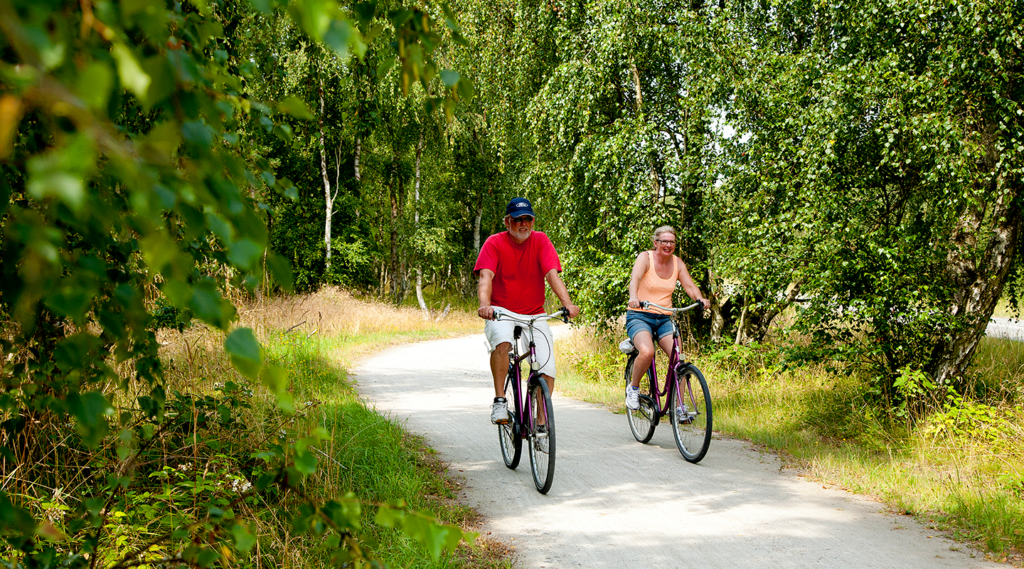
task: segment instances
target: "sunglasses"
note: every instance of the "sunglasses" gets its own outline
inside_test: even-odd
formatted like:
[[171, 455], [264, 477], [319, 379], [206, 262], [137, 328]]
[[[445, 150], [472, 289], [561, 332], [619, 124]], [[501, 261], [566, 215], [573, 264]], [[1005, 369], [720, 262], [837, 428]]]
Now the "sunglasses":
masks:
[[511, 218], [511, 221], [517, 223], [526, 223], [534, 221], [534, 217], [530, 216], [519, 216], [521, 217], [517, 217]]

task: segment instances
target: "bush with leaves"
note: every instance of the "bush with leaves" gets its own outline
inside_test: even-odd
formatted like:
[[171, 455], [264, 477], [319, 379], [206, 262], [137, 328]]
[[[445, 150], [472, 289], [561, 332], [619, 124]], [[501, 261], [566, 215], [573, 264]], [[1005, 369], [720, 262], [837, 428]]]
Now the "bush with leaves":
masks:
[[[224, 32], [234, 10], [284, 10], [273, 1], [168, 3], [156, 1], [0, 0], [0, 366], [0, 458], [7, 481], [16, 473], [26, 486], [0, 488], [0, 536], [6, 541], [3, 557], [10, 566], [34, 567], [159, 564], [221, 565], [254, 543], [238, 508], [250, 494], [274, 492], [301, 493], [303, 481], [317, 467], [313, 450], [322, 435], [297, 433], [275, 443], [259, 469], [238, 457], [210, 463], [217, 480], [192, 481], [197, 499], [190, 510], [159, 513], [163, 528], [140, 548], [109, 532], [113, 520], [146, 501], [146, 472], [154, 472], [152, 453], [172, 452], [206, 429], [232, 419], [232, 406], [244, 404], [237, 389], [221, 399], [189, 399], [167, 394], [155, 334], [154, 305], [189, 315], [227, 333], [237, 313], [224, 291], [256, 292], [267, 274], [277, 286], [291, 287], [292, 276], [286, 260], [267, 250], [268, 235], [258, 197], [269, 192], [295, 197], [294, 185], [275, 176], [265, 156], [243, 156], [238, 147], [247, 123], [287, 142], [292, 132], [279, 113], [309, 114], [293, 102], [254, 101], [244, 95], [242, 85], [252, 66], [234, 54]], [[352, 13], [331, 1], [298, 0], [286, 9], [305, 34], [343, 56], [366, 49], [362, 39], [378, 9], [371, 1]], [[327, 539], [329, 557], [359, 562], [367, 557], [358, 540], [359, 499], [346, 497], [320, 503], [302, 502], [294, 529]], [[393, 24], [397, 60], [406, 84], [438, 73], [429, 51], [438, 39], [422, 10], [398, 8], [383, 13]], [[278, 397], [282, 412], [292, 412], [285, 371], [266, 362], [251, 330], [234, 329], [223, 342], [235, 366], [250, 380], [264, 382]], [[382, 509], [381, 523], [400, 526], [434, 546], [452, 547], [462, 532]], [[230, 498], [217, 493], [225, 476], [252, 487]], [[55, 486], [55, 473], [77, 470], [72, 488]], [[464, 88], [456, 75], [448, 94]]]

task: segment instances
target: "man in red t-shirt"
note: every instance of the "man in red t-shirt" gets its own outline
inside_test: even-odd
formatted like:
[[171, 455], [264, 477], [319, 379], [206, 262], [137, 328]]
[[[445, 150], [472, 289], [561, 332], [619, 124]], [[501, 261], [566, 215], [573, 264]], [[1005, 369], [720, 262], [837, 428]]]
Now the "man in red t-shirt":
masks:
[[[479, 276], [478, 290], [479, 306], [478, 315], [485, 320], [485, 332], [490, 350], [490, 365], [494, 383], [495, 395], [491, 417], [492, 423], [507, 423], [509, 418], [504, 390], [504, 382], [508, 369], [508, 354], [513, 338], [514, 323], [510, 321], [494, 321], [494, 305], [521, 315], [544, 314], [545, 279], [572, 318], [579, 314], [579, 308], [573, 304], [566, 288], [559, 275], [562, 270], [558, 256], [549, 238], [542, 232], [533, 231], [535, 216], [529, 201], [524, 198], [515, 198], [507, 204], [504, 222], [507, 231], [489, 236], [481, 249], [473, 271]], [[553, 393], [555, 369], [550, 329], [544, 321], [535, 324], [535, 341], [540, 372]]]

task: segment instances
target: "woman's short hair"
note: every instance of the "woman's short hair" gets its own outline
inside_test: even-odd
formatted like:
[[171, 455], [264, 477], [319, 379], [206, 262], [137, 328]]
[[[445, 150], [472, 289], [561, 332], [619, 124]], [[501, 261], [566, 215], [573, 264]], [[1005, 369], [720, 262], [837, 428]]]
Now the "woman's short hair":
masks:
[[663, 225], [655, 229], [652, 236], [652, 243], [658, 239], [662, 234], [667, 233], [671, 233], [674, 237], [679, 238], [675, 230], [672, 226], [667, 225]]

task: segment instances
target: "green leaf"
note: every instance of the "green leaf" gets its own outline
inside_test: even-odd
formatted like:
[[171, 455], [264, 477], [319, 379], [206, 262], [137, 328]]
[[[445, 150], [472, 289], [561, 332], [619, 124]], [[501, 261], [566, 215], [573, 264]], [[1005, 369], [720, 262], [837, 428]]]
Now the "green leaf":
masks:
[[445, 69], [440, 72], [440, 76], [442, 80], [446, 87], [450, 88], [454, 87], [458, 84], [461, 77], [459, 73], [451, 70]]
[[250, 530], [247, 524], [239, 523], [233, 525], [231, 529], [232, 536], [236, 549], [243, 552], [248, 552], [255, 546], [256, 540], [255, 536]]
[[232, 363], [242, 374], [255, 380], [259, 375], [262, 365], [262, 351], [260, 345], [251, 329], [247, 328], [238, 328], [230, 333], [225, 340], [224, 346], [226, 351], [230, 356]]
[[248, 270], [256, 268], [265, 249], [250, 239], [240, 239], [232, 244], [229, 249], [228, 256], [228, 260], [237, 267]]
[[290, 96], [279, 103], [277, 111], [302, 120], [313, 120], [315, 117], [309, 110], [305, 102], [296, 96]]
[[118, 73], [122, 84], [141, 100], [145, 101], [151, 80], [149, 75], [144, 71], [129, 48], [120, 43], [115, 43], [111, 49], [111, 54], [117, 63]]
[[95, 110], [102, 110], [106, 108], [113, 85], [113, 73], [107, 64], [99, 61], [92, 61], [79, 75], [76, 84], [76, 90], [85, 103]]
[[295, 468], [301, 473], [307, 476], [314, 474], [317, 468], [318, 460], [314, 453], [309, 449], [296, 452], [295, 457]]
[[84, 205], [86, 196], [86, 179], [95, 166], [96, 152], [92, 142], [86, 135], [73, 136], [67, 145], [59, 147], [44, 155], [35, 157], [29, 160], [28, 169], [30, 176], [28, 187], [29, 194], [38, 201], [52, 197], [58, 199], [74, 211], [81, 211]]
[[267, 265], [277, 284], [287, 292], [292, 292], [294, 284], [294, 279], [290, 263], [286, 257], [277, 253], [270, 253], [267, 257]]
[[110, 430], [106, 418], [113, 410], [102, 393], [96, 392], [90, 392], [85, 394], [71, 393], [67, 396], [66, 401], [69, 410], [76, 418], [76, 428], [86, 445], [94, 448]]

